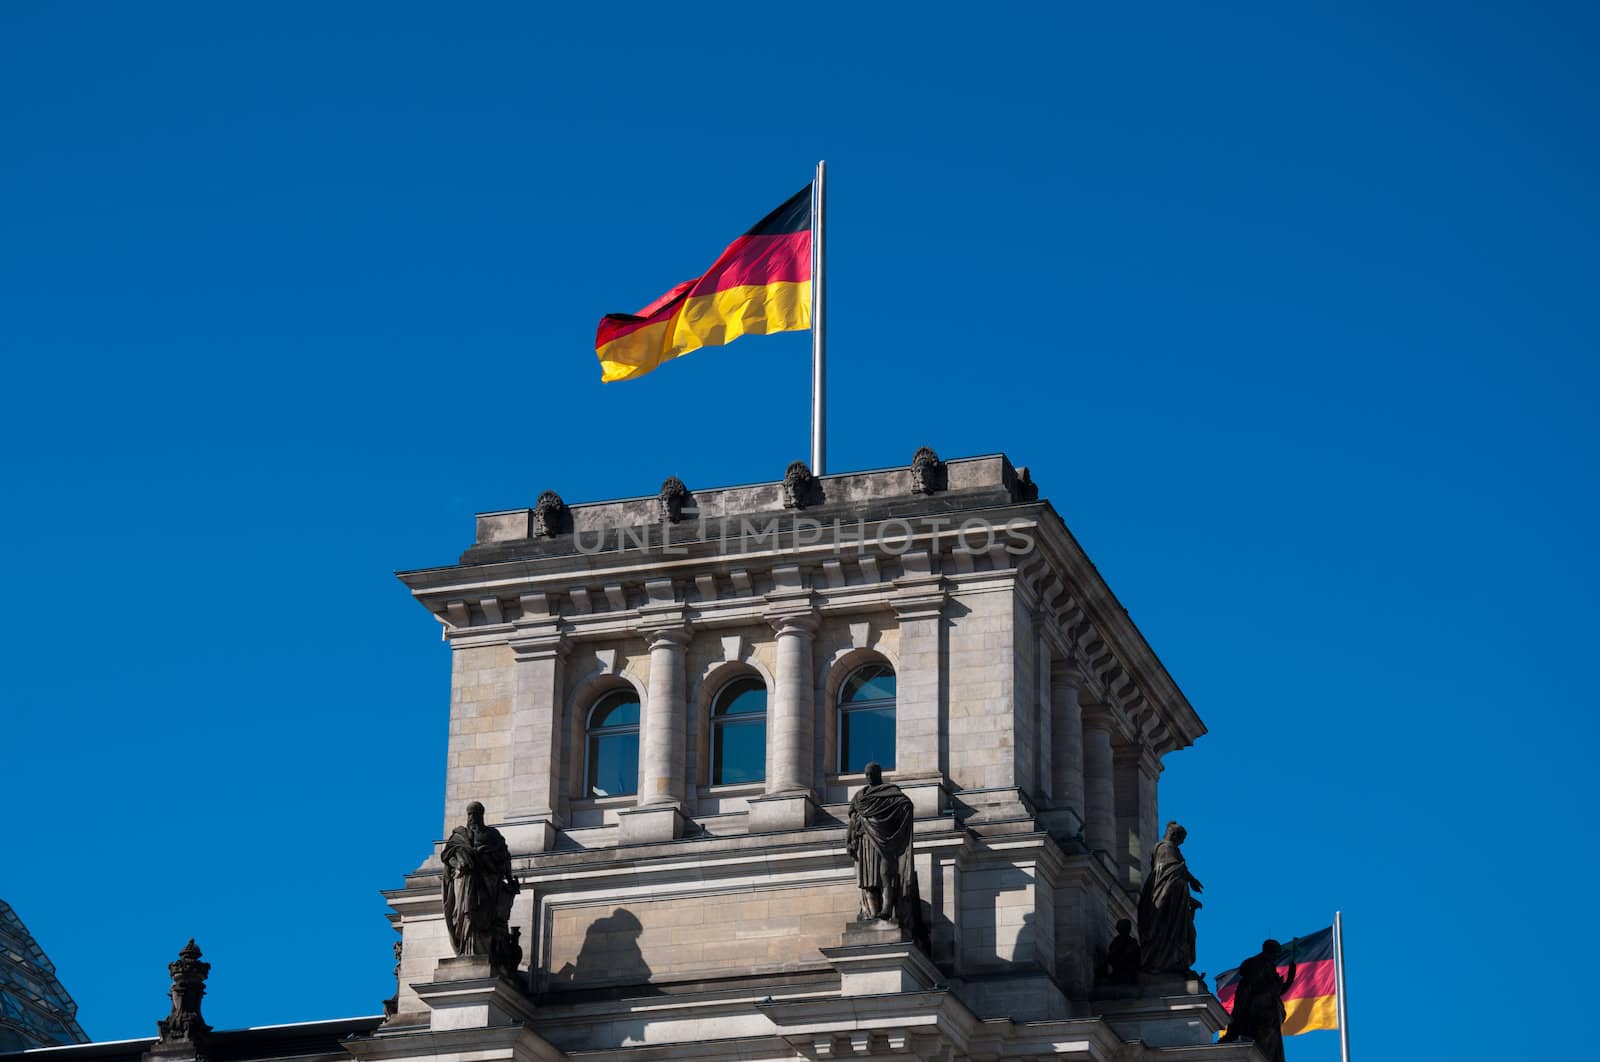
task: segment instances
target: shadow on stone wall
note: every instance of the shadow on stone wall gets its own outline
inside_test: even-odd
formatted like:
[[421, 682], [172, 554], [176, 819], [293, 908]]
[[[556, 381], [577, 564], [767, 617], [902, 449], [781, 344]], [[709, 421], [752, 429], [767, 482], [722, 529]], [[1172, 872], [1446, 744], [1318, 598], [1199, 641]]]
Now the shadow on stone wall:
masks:
[[647, 985], [653, 972], [645, 961], [639, 943], [643, 928], [637, 916], [626, 908], [615, 908], [610, 915], [597, 919], [586, 928], [584, 940], [575, 961], [566, 964], [552, 976], [552, 982], [559, 987], [589, 987], [635, 985]]

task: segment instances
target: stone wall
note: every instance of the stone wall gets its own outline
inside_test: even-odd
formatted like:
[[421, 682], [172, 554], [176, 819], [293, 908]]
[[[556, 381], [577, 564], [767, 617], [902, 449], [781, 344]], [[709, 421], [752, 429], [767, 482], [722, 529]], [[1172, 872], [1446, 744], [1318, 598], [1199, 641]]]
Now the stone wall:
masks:
[[550, 988], [555, 989], [713, 978], [826, 968], [818, 948], [838, 946], [845, 924], [856, 915], [860, 895], [851, 881], [786, 888], [749, 889], [663, 898], [552, 905], [547, 911], [548, 939], [542, 965]]
[[512, 773], [511, 722], [514, 675], [512, 670], [514, 655], [509, 646], [501, 644], [457, 649], [452, 655], [451, 698], [443, 837], [464, 820], [465, 804], [474, 800], [484, 803], [491, 822], [505, 818], [509, 804]]

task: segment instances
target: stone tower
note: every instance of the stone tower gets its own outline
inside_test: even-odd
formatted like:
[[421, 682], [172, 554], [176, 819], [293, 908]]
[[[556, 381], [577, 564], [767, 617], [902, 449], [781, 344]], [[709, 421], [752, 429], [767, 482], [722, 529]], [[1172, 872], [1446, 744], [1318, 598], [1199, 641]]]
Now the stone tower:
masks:
[[[1164, 756], [1197, 740], [1204, 726], [1051, 505], [1003, 455], [942, 461], [926, 447], [905, 467], [815, 478], [797, 462], [780, 482], [697, 490], [669, 477], [658, 496], [571, 505], [547, 490], [533, 508], [479, 515], [475, 540], [454, 565], [402, 573], [401, 580], [441, 624], [453, 656], [443, 837], [476, 799], [509, 843], [520, 888], [511, 918], [527, 948], [514, 985], [438, 981], [435, 968], [452, 954], [443, 922], [438, 851], [387, 896], [404, 946], [392, 1016], [377, 1036], [348, 1045], [358, 1057], [427, 1057], [474, 1050], [482, 1058], [598, 1052], [607, 1058], [988, 1057], [1145, 1058], [1143, 1043], [1170, 1057], [1251, 1058], [1250, 1048], [1210, 1045], [1226, 1016], [1197, 981], [1114, 994], [1095, 983], [1116, 920], [1132, 916], [1148, 853], [1160, 836], [1158, 786]], [[929, 947], [853, 948], [844, 937], [860, 901], [844, 840], [844, 810], [870, 758], [915, 802], [914, 850]]]

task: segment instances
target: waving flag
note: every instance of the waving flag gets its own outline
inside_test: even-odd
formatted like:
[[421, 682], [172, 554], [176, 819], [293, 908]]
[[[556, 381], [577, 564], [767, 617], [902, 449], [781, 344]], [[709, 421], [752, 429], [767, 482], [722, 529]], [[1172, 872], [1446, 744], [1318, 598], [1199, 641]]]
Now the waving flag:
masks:
[[[1285, 1015], [1282, 1031], [1286, 1037], [1318, 1029], [1338, 1029], [1336, 977], [1333, 927], [1296, 939], [1283, 946], [1277, 969], [1280, 976], [1286, 976], [1291, 960], [1298, 964], [1295, 979], [1283, 996]], [[1239, 979], [1239, 968], [1233, 968], [1216, 977], [1216, 996], [1231, 1015]]]
[[699, 278], [680, 283], [634, 314], [608, 314], [600, 320], [595, 343], [604, 382], [630, 379], [646, 374], [664, 362], [703, 347], [724, 345], [743, 335], [810, 329], [812, 322], [812, 185], [807, 186], [727, 247], [713, 265]]

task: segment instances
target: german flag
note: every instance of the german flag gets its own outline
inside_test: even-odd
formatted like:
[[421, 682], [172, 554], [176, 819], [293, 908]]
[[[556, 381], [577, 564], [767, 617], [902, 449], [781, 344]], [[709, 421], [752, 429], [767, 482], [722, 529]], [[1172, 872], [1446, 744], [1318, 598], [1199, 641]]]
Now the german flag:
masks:
[[[1283, 1035], [1288, 1036], [1320, 1029], [1338, 1028], [1335, 960], [1333, 942], [1333, 929], [1330, 927], [1305, 937], [1299, 937], [1283, 946], [1277, 970], [1280, 977], [1287, 975], [1291, 960], [1297, 964], [1296, 977], [1283, 996], [1285, 1015], [1282, 1029]], [[1216, 977], [1216, 996], [1228, 1012], [1232, 1014], [1239, 978], [1239, 968], [1233, 968]]]
[[634, 314], [607, 314], [599, 323], [595, 344], [604, 382], [634, 378], [648, 373], [664, 362], [703, 347], [724, 345], [743, 335], [808, 329], [811, 324], [812, 242], [812, 186], [807, 186], [726, 248], [710, 269], [698, 278], [680, 283]]

